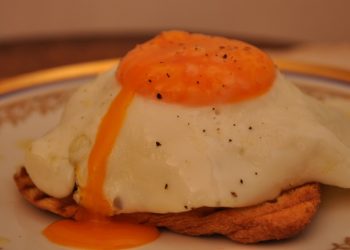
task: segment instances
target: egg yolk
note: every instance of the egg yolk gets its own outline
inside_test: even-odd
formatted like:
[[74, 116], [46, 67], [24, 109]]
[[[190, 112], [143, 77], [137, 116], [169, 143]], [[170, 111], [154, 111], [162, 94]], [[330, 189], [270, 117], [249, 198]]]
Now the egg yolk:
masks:
[[80, 208], [76, 220], [64, 220], [53, 223], [45, 229], [44, 234], [51, 241], [62, 245], [90, 249], [117, 249], [138, 246], [156, 239], [159, 233], [156, 228], [133, 224], [125, 221], [121, 222], [113, 219], [113, 209], [105, 197], [103, 190], [108, 158], [114, 146], [126, 115], [129, 106], [135, 94], [157, 99], [167, 102], [195, 106], [237, 102], [258, 96], [268, 91], [272, 85], [275, 77], [275, 68], [270, 58], [260, 50], [243, 42], [218, 37], [214, 37], [177, 31], [169, 31], [162, 34], [130, 51], [120, 63], [116, 76], [121, 86], [121, 90], [113, 101], [102, 119], [98, 129], [96, 139], [89, 156], [88, 165], [88, 175], [86, 185], [80, 188]]
[[80, 208], [76, 220], [61, 220], [53, 223], [46, 228], [43, 233], [49, 240], [57, 244], [65, 246], [78, 248], [100, 250], [112, 250], [129, 248], [143, 245], [156, 239], [159, 235], [158, 230], [154, 227], [135, 224], [127, 221], [123, 221], [112, 217], [106, 217], [95, 215], [91, 216], [92, 213]]
[[162, 34], [130, 51], [122, 60], [117, 73], [117, 78], [122, 85], [134, 88], [138, 94], [148, 97], [161, 99], [166, 102], [188, 105], [210, 105], [218, 103], [230, 103], [252, 98], [267, 92], [272, 85], [275, 77], [275, 67], [269, 56], [257, 48], [244, 42], [218, 37], [209, 36], [178, 31], [169, 31]]

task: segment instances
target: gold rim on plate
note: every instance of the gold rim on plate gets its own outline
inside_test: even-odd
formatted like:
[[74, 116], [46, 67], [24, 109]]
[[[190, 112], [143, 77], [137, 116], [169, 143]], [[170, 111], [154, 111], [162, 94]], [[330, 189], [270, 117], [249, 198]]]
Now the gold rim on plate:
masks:
[[[75, 64], [48, 69], [20, 75], [13, 77], [2, 79], [0, 81], [0, 94], [3, 94], [29, 87], [43, 85], [59, 81], [91, 76], [101, 73], [109, 69], [118, 63], [120, 59], [114, 58], [116, 59], [111, 59]], [[279, 68], [283, 71], [289, 71], [289, 72], [305, 74], [313, 76], [323, 77], [346, 82], [350, 84], [350, 71], [333, 67], [293, 61], [281, 58], [274, 58], [274, 61]]]

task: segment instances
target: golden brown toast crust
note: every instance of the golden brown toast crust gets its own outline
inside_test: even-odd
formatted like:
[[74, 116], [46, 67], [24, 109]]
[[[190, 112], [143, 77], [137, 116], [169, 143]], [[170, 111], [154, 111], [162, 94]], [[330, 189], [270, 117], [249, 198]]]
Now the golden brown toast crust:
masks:
[[46, 210], [66, 218], [72, 218], [77, 211], [79, 206], [76, 203], [71, 196], [63, 199], [58, 199], [50, 196], [39, 190], [32, 181], [24, 167], [22, 167], [19, 172], [16, 173], [14, 177], [17, 187], [20, 192], [25, 199], [35, 206], [43, 210]]
[[[315, 183], [304, 185], [282, 193], [275, 201], [268, 201], [258, 205], [244, 208], [200, 208], [189, 211], [178, 213], [157, 214], [153, 213], [137, 213], [118, 215], [120, 217], [130, 219], [138, 223], [167, 228], [172, 231], [188, 235], [204, 235], [221, 234], [235, 241], [243, 243], [252, 243], [269, 240], [283, 239], [291, 237], [302, 231], [311, 220], [317, 210], [320, 203], [320, 185]], [[74, 216], [79, 207], [71, 197], [60, 199], [54, 198], [47, 195], [38, 189], [31, 180], [23, 167], [14, 177], [17, 186], [22, 195], [32, 204], [37, 207], [68, 218]]]

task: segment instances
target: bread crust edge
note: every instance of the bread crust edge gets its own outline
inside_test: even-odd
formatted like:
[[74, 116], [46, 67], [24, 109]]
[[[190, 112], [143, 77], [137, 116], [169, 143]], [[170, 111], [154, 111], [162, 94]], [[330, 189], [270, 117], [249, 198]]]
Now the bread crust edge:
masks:
[[[234, 241], [242, 243], [254, 243], [271, 240], [279, 240], [289, 238], [294, 236], [301, 232], [310, 222], [316, 213], [321, 201], [320, 183], [309, 183], [283, 192], [274, 201], [267, 201], [254, 206], [239, 208], [212, 208], [204, 207], [190, 210], [185, 212], [160, 214], [152, 213], [136, 213], [116, 215], [121, 219], [131, 220], [137, 223], [166, 228], [174, 232], [182, 234], [195, 236], [221, 234]], [[23, 166], [14, 176], [15, 182], [19, 191], [26, 200], [34, 206], [61, 216], [65, 218], [73, 218], [79, 209], [79, 205], [74, 200], [71, 196], [61, 199], [52, 197], [39, 190], [32, 181]]]

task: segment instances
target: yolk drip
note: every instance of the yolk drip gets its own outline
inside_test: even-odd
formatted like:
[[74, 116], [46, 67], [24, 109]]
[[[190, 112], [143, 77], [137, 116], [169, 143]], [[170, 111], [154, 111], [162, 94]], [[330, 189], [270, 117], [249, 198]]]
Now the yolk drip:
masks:
[[101, 219], [97, 220], [85, 220], [81, 221], [67, 220], [60, 220], [48, 226], [43, 233], [50, 241], [64, 246], [88, 249], [102, 250], [122, 249], [134, 247], [142, 245], [152, 241], [158, 237], [159, 233], [156, 228], [131, 223], [123, 221], [114, 221], [110, 219]]
[[131, 102], [135, 93], [133, 89], [129, 88], [122, 88], [121, 90], [111, 104], [107, 112], [103, 118], [100, 124], [95, 142], [90, 154], [88, 164], [88, 177], [86, 186], [81, 189], [80, 204], [92, 212], [107, 215], [112, 215], [112, 210], [107, 200], [105, 199], [103, 191], [103, 186], [106, 173], [106, 166], [108, 158], [120, 130], [129, 105]]
[[137, 93], [148, 97], [161, 99], [166, 102], [177, 103], [187, 105], [209, 105], [217, 103], [231, 103], [255, 97], [267, 92], [272, 85], [275, 77], [275, 67], [269, 56], [255, 47], [243, 42], [219, 37], [215, 37], [178, 31], [169, 31], [162, 34], [130, 51], [122, 60], [117, 75], [119, 82], [124, 86], [137, 86]]

